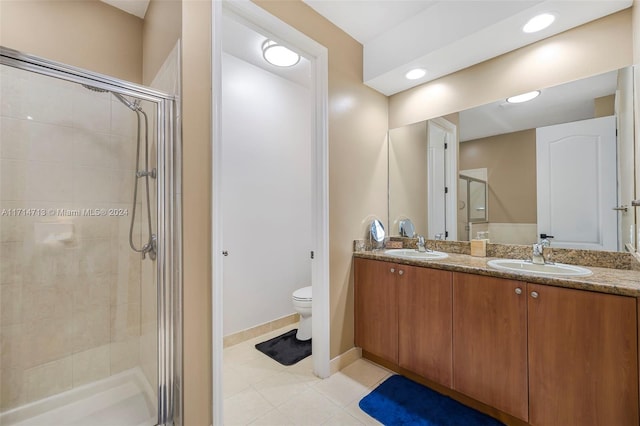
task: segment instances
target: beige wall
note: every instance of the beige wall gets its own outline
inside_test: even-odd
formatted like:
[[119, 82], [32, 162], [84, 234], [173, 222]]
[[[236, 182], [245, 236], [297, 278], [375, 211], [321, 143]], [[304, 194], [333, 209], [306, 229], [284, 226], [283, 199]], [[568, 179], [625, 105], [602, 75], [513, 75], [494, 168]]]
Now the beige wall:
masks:
[[399, 219], [410, 218], [414, 224], [416, 235], [427, 235], [428, 217], [427, 181], [427, 122], [421, 122], [389, 130], [389, 216], [390, 229], [387, 230], [388, 234], [394, 236], [399, 235]]
[[594, 98], [594, 118], [610, 116], [615, 114], [615, 95], [609, 95], [604, 97]]
[[183, 175], [183, 351], [184, 425], [189, 426], [208, 426], [211, 422], [211, 378], [211, 229], [210, 225], [211, 211], [211, 95], [211, 2], [196, 0], [185, 0], [182, 4], [182, 95]]
[[523, 131], [494, 136], [461, 143], [459, 147], [459, 170], [482, 168], [487, 168], [489, 187], [488, 200], [489, 222], [508, 223], [536, 223], [537, 211], [536, 199], [537, 195], [536, 182], [536, 133], [535, 128]]
[[330, 296], [331, 340], [330, 355], [334, 357], [353, 347], [353, 306], [352, 241], [363, 237], [365, 228], [373, 215], [387, 222], [387, 166], [386, 137], [388, 112], [386, 97], [362, 84], [362, 46], [350, 37], [300, 1], [254, 0], [260, 6], [328, 48], [329, 54], [329, 154], [330, 228]]
[[142, 56], [142, 80], [144, 85], [150, 85], [153, 79], [180, 37], [182, 29], [182, 0], [151, 0], [145, 15], [142, 37], [143, 37]]
[[634, 0], [632, 9], [633, 41], [633, 64], [640, 64], [640, 0]]
[[633, 62], [632, 23], [632, 11], [627, 9], [506, 54], [390, 97], [389, 102], [389, 127], [394, 128], [492, 102], [515, 94], [552, 86], [628, 66]]
[[142, 83], [142, 20], [97, 0], [76, 1], [72, 0], [1, 0], [0, 5], [0, 45], [60, 62], [137, 83]]

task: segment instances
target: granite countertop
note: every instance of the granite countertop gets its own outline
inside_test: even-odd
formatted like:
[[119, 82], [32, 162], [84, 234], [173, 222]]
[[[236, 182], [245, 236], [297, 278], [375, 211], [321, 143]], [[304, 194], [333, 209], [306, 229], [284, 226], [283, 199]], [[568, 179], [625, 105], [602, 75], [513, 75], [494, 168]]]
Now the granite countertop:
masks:
[[487, 266], [487, 260], [498, 259], [494, 257], [475, 257], [464, 254], [449, 253], [447, 259], [427, 260], [406, 259], [385, 255], [383, 251], [358, 251], [353, 253], [354, 257], [385, 261], [401, 264], [467, 273], [523, 281], [532, 283], [600, 292], [627, 296], [640, 297], [640, 270], [616, 269], [590, 266], [586, 266], [594, 273], [590, 276], [582, 277], [554, 277], [530, 275], [497, 270]]

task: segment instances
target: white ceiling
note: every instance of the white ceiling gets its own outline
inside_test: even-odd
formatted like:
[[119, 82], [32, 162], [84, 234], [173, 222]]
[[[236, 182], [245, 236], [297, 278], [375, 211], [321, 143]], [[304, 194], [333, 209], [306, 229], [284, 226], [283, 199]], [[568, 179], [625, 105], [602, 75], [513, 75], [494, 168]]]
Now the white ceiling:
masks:
[[[363, 79], [366, 84], [386, 95], [391, 95], [519, 48], [631, 6], [633, 0], [492, 0], [324, 0], [302, 0], [361, 43], [364, 49]], [[532, 34], [526, 34], [520, 30], [530, 18], [542, 12], [550, 12], [557, 16], [555, 21], [548, 29]], [[410, 81], [403, 76], [409, 69], [420, 67], [427, 70], [427, 75], [421, 79]]]
[[[484, 61], [631, 6], [634, 0], [402, 0], [302, 0], [363, 45], [363, 79], [364, 83], [388, 96]], [[534, 34], [524, 34], [521, 29], [528, 19], [542, 12], [552, 12], [557, 18], [549, 28]], [[106, 3], [139, 17], [144, 18], [150, 0], [101, 0]], [[255, 65], [265, 67], [259, 49], [257, 56], [240, 45], [240, 39], [225, 49]], [[403, 74], [416, 67], [427, 69], [427, 76], [416, 80], [407, 80]], [[307, 77], [294, 73], [299, 70], [274, 70], [285, 77], [300, 82]], [[251, 37], [245, 33], [242, 40], [249, 42]], [[235, 37], [224, 37], [231, 41]]]
[[510, 104], [503, 100], [460, 112], [459, 119], [459, 137], [461, 142], [502, 134], [557, 124], [594, 118], [594, 99], [616, 93], [618, 71], [614, 71], [592, 77], [541, 90], [541, 95], [531, 101], [518, 104]]
[[101, 1], [138, 17], [144, 19], [150, 0], [101, 0]]

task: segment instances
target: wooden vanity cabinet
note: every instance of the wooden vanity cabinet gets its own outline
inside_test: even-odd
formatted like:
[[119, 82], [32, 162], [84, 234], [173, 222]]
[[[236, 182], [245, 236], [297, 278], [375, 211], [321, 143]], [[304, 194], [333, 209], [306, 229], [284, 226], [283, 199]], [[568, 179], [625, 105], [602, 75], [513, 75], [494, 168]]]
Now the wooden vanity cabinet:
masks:
[[451, 272], [364, 259], [355, 258], [355, 343], [364, 350], [394, 363], [442, 385], [452, 387], [452, 324], [451, 317], [452, 301]]
[[636, 298], [533, 284], [527, 284], [528, 325], [529, 403], [530, 425], [638, 425], [638, 360], [636, 306]]
[[396, 280], [398, 265], [393, 263], [356, 258], [354, 267], [355, 317], [355, 344], [364, 350], [396, 364], [398, 363], [398, 304]]
[[357, 346], [404, 369], [445, 386], [535, 426], [576, 425], [609, 425], [622, 426], [639, 424], [639, 394], [638, 337], [640, 300], [631, 297], [527, 283], [519, 281], [355, 258], [355, 334]]
[[490, 277], [461, 273], [453, 273], [453, 360], [454, 372], [453, 389], [523, 420], [528, 421], [527, 337], [527, 316], [526, 283]]
[[404, 368], [430, 380], [450, 388], [452, 387], [452, 273], [448, 271], [400, 265], [405, 274], [398, 277], [399, 324], [399, 365]]

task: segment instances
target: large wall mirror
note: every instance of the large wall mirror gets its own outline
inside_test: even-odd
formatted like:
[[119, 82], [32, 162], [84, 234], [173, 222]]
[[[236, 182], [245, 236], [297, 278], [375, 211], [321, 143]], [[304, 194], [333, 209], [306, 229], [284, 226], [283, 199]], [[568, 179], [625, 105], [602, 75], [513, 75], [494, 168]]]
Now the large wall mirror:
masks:
[[554, 235], [554, 247], [635, 251], [637, 236], [635, 210], [630, 203], [636, 198], [634, 142], [634, 72], [639, 73], [638, 65], [541, 90], [539, 95], [529, 102], [513, 103], [503, 100], [438, 118], [456, 127], [444, 140], [445, 145], [456, 144], [456, 149], [447, 151], [456, 157], [454, 162], [448, 161], [441, 167], [433, 162], [442, 160], [431, 155], [433, 141], [430, 141], [429, 120], [389, 130], [389, 234], [399, 235], [399, 222], [404, 219], [413, 220], [417, 234], [432, 237], [429, 214], [442, 216], [441, 209], [454, 204], [429, 197], [430, 168], [436, 167], [444, 173], [455, 166], [457, 182], [446, 181], [445, 197], [456, 197], [456, 211], [445, 212], [447, 239], [463, 241], [485, 235], [492, 243], [529, 244], [536, 242], [540, 233]]

